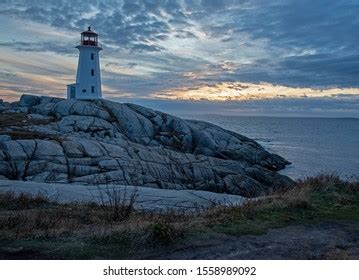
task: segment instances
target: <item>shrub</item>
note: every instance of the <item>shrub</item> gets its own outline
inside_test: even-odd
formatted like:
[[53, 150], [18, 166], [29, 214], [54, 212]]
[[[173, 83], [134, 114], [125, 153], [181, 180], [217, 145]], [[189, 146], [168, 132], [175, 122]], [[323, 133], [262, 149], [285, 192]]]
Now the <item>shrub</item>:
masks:
[[174, 242], [179, 236], [179, 235], [174, 227], [174, 226], [169, 223], [163, 222], [158, 222], [150, 226], [149, 230], [150, 234], [150, 238], [153, 243], [163, 245], [168, 245]]
[[138, 196], [138, 190], [134, 188], [132, 192], [128, 193], [127, 187], [121, 188], [117, 186], [106, 186], [106, 188], [98, 187], [98, 196], [100, 200], [100, 206], [106, 211], [107, 215], [108, 221], [120, 221], [128, 219], [134, 210], [134, 205]]

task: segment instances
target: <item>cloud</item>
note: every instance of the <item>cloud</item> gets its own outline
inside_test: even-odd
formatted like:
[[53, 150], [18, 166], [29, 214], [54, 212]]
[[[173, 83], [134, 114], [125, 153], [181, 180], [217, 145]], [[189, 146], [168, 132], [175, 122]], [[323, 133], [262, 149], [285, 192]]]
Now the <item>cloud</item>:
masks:
[[8, 41], [4, 42], [0, 42], [0, 47], [8, 47], [21, 52], [53, 52], [61, 54], [73, 54], [74, 50], [70, 48], [67, 44], [62, 44], [57, 42], [49, 41], [42, 42], [20, 41]]
[[[124, 48], [142, 51], [145, 47], [139, 48], [138, 45], [147, 45], [146, 41], [148, 42], [165, 39], [164, 35], [169, 32], [169, 27], [164, 19], [157, 15], [161, 7], [154, 1], [137, 1], [100, 1], [93, 3], [81, 1], [58, 0], [60, 1], [15, 1], [15, 3], [10, 3], [7, 1], [1, 5], [3, 15], [14, 16], [23, 19], [50, 25], [63, 30], [82, 31], [87, 25], [93, 25], [101, 35], [104, 42]], [[162, 46], [155, 46], [149, 42], [147, 51], [161, 50]], [[174, 9], [171, 5], [163, 6], [164, 11], [166, 8]]]
[[140, 44], [135, 44], [132, 46], [132, 50], [136, 52], [156, 52], [163, 51], [164, 49], [164, 48], [159, 46], [153, 45], [151, 45], [139, 43]]
[[359, 118], [359, 96], [353, 104], [353, 99], [344, 99], [338, 100], [330, 98], [319, 98], [311, 99], [295, 98], [283, 99], [261, 100], [236, 101], [214, 102], [203, 100], [194, 101], [190, 100], [164, 100], [152, 99], [120, 98], [111, 98], [121, 102], [130, 102], [153, 108], [162, 111], [188, 118], [195, 117], [196, 115], [213, 114], [233, 116], [261, 116], [314, 117], [354, 117]]
[[[115, 89], [121, 94], [149, 97], [180, 88], [212, 87], [224, 83], [239, 82], [257, 84], [262, 82], [292, 87], [311, 88], [346, 88], [359, 87], [359, 37], [355, 35], [359, 29], [359, 3], [354, 0], [329, 1], [325, 0], [272, 0], [105, 0], [88, 1], [78, 0], [35, 1], [25, 0], [3, 0], [0, 4], [0, 53], [3, 58], [16, 51], [22, 59], [35, 61], [34, 68], [21, 61], [5, 62], [0, 69], [6, 73], [30, 72], [34, 75], [61, 75], [64, 86], [69, 78], [74, 75], [77, 51], [73, 48], [80, 32], [90, 25], [98, 32], [104, 47], [101, 59], [103, 63], [103, 82], [114, 96]], [[41, 52], [50, 61], [62, 56], [72, 59], [71, 69], [61, 70], [51, 62], [48, 66], [37, 64]], [[19, 79], [9, 75], [7, 81], [19, 83]]]
[[260, 100], [284, 99], [299, 98], [326, 98], [337, 97], [341, 94], [346, 97], [350, 97], [356, 100], [359, 95], [359, 89], [355, 88], [337, 89], [339, 88], [321, 89], [288, 87], [280, 85], [275, 85], [268, 83], [260, 83], [256, 84], [252, 83], [226, 82], [221, 82], [213, 85], [204, 85], [193, 87], [174, 88], [170, 90], [166, 90], [153, 94], [152, 97], [176, 100], [197, 100], [220, 101], [237, 101]]

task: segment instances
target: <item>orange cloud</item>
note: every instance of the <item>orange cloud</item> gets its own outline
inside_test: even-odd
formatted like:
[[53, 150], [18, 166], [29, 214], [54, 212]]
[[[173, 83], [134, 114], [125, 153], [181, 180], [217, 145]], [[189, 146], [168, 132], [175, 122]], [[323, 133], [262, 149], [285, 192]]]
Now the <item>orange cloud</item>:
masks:
[[271, 99], [292, 98], [315, 98], [340, 96], [341, 94], [345, 94], [345, 96], [355, 95], [359, 95], [359, 88], [338, 88], [322, 89], [289, 87], [281, 85], [275, 85], [268, 83], [257, 83], [226, 82], [224, 83], [218, 83], [214, 85], [204, 85], [196, 87], [186, 87], [166, 90], [152, 94], [152, 97], [164, 99], [183, 100], [197, 100], [220, 101], [224, 101], [235, 100], [239, 101], [248, 100]]

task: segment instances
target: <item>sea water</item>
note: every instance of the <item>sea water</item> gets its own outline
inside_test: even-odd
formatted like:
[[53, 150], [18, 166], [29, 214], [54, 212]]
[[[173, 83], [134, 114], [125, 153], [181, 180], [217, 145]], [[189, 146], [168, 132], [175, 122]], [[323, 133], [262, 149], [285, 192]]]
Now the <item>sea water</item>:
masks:
[[351, 118], [311, 118], [279, 117], [260, 117], [209, 115], [182, 115], [181, 117], [206, 121], [251, 138], [256, 141], [269, 151], [280, 155], [292, 163], [285, 169], [280, 172], [295, 179], [326, 172], [334, 172], [344, 178], [352, 177], [359, 178], [359, 119]]

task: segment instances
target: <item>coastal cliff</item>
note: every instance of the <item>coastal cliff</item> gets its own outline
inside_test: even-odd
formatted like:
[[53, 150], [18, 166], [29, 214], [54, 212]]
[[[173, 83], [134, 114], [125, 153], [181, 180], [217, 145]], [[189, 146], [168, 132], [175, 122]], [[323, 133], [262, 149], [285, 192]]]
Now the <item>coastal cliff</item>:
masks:
[[209, 123], [191, 120], [186, 120], [134, 104], [124, 104], [106, 100], [86, 101], [24, 95], [16, 103], [0, 103], [1, 118], [0, 123], [0, 180], [17, 180], [54, 183], [69, 183], [89, 185], [106, 185], [113, 184], [168, 189], [176, 189], [203, 190], [212, 192], [233, 194], [249, 197], [254, 197], [267, 194], [278, 189], [290, 186], [293, 182], [287, 177], [276, 173], [290, 163], [278, 155], [270, 153], [253, 140]]

